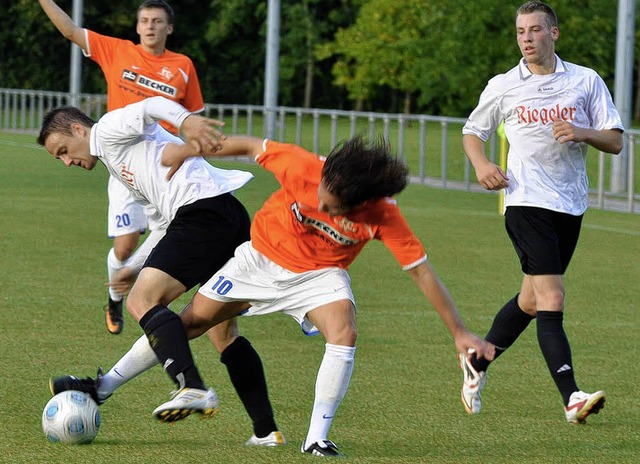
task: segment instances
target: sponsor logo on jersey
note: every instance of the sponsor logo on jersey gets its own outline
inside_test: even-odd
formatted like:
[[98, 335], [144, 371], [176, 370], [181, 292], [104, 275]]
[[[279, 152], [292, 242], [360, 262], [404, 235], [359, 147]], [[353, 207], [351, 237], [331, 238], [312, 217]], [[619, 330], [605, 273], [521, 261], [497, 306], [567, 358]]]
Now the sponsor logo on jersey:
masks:
[[128, 186], [134, 187], [134, 173], [128, 170], [128, 169], [124, 164], [121, 168], [120, 174], [121, 178], [125, 181]]
[[319, 236], [328, 241], [330, 240], [341, 245], [350, 246], [359, 242], [355, 239], [342, 234], [329, 224], [316, 218], [305, 216], [299, 210], [298, 204], [294, 202], [291, 206], [291, 209], [297, 219], [303, 226], [312, 228], [320, 232]]
[[[140, 86], [166, 96], [174, 98], [176, 97], [178, 92], [176, 87], [164, 83], [158, 80], [153, 79], [127, 69], [124, 69], [122, 75], [121, 74], [122, 79], [135, 83]], [[167, 69], [168, 74], [172, 73]]]
[[558, 119], [570, 122], [574, 119], [577, 109], [576, 107], [572, 107], [560, 106], [560, 104], [556, 104], [555, 106], [539, 108], [521, 105], [516, 107], [517, 124], [531, 124], [536, 123], [549, 124]]
[[339, 221], [337, 221], [338, 225], [342, 228], [342, 230], [349, 232], [357, 232], [358, 228], [356, 224], [349, 220], [345, 217], [342, 217]]
[[127, 69], [124, 69], [121, 77], [123, 78], [121, 79], [127, 80], [132, 82], [136, 82], [135, 81], [137, 77], [137, 73], [134, 72]]
[[174, 87], [153, 79], [140, 75], [137, 80], [138, 85], [148, 88], [154, 91], [174, 98], [177, 94], [177, 89]]

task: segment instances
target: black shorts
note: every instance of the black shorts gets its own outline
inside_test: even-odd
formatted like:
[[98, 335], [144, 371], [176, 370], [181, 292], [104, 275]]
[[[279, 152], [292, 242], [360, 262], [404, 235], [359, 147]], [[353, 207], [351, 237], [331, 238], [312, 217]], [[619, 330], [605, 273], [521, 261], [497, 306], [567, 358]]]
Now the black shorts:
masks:
[[199, 200], [191, 204], [180, 207], [167, 229], [166, 234], [157, 244], [143, 266], [160, 269], [179, 281], [189, 290], [197, 284], [203, 284], [233, 256], [236, 247], [250, 239], [250, 217], [242, 203], [229, 193], [218, 196]]
[[536, 207], [518, 206], [511, 206], [506, 208], [505, 219], [506, 230], [520, 259], [522, 271], [529, 275], [563, 275], [568, 267], [578, 241], [583, 215], [577, 216]]

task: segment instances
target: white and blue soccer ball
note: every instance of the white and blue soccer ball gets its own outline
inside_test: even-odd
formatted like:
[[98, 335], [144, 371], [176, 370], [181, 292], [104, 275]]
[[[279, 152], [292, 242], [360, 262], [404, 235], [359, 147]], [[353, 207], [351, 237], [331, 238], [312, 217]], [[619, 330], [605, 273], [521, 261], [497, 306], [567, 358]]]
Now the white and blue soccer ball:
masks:
[[97, 405], [90, 395], [79, 391], [70, 390], [58, 394], [52, 397], [45, 406], [42, 416], [42, 427], [47, 438], [53, 443], [78, 444], [91, 443], [97, 435], [101, 422], [101, 416]]

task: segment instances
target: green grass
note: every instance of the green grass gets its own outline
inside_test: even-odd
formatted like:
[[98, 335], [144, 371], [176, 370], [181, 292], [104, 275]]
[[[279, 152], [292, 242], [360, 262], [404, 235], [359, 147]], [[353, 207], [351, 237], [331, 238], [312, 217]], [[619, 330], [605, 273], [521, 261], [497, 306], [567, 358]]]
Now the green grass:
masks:
[[[220, 393], [223, 412], [207, 422], [194, 417], [172, 426], [155, 422], [150, 412], [167, 398], [173, 385], [158, 367], [134, 380], [101, 407], [104, 422], [95, 443], [85, 446], [54, 445], [45, 440], [40, 425], [41, 412], [49, 397], [47, 378], [59, 374], [94, 375], [97, 366], [109, 368], [142, 332], [127, 314], [124, 332], [119, 337], [107, 334], [103, 320], [105, 257], [111, 242], [106, 238], [106, 171], [100, 166], [93, 172], [65, 168], [33, 143], [33, 136], [0, 134], [0, 215], [2, 222], [0, 245], [0, 336], [0, 462], [15, 463], [298, 463], [317, 462], [317, 458], [299, 454], [299, 446], [307, 431], [316, 372], [325, 346], [321, 337], [305, 338], [293, 320], [279, 315], [241, 319], [240, 327], [262, 356], [278, 423], [290, 445], [276, 449], [255, 449], [242, 446], [251, 433], [249, 421], [212, 346], [203, 338], [191, 344], [204, 379]], [[330, 434], [352, 463], [637, 463], [640, 452], [640, 405], [637, 394], [636, 345], [640, 328], [637, 299], [640, 276], [640, 220], [637, 215], [590, 210], [585, 218], [581, 241], [567, 276], [566, 328], [572, 343], [578, 383], [585, 390], [605, 389], [608, 395], [606, 408], [583, 428], [565, 425], [561, 401], [540, 354], [533, 326], [490, 370], [482, 415], [470, 417], [465, 414], [458, 398], [461, 378], [452, 341], [440, 320], [382, 244], [370, 244], [351, 269], [358, 310], [359, 340], [353, 379]], [[425, 246], [431, 260], [454, 297], [469, 328], [484, 335], [497, 309], [519, 289], [520, 270], [498, 214], [495, 196], [410, 186], [399, 198], [400, 205]], [[270, 175], [252, 165], [240, 165], [255, 172], [257, 177], [237, 194], [253, 213], [276, 186]], [[172, 306], [177, 310], [189, 299], [186, 295]]]

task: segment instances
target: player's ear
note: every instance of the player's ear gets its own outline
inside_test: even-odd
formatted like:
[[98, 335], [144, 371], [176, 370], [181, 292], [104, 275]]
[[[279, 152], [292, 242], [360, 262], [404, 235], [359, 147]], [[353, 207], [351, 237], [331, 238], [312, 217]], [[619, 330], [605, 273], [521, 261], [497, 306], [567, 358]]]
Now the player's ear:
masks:
[[80, 137], [84, 137], [87, 133], [88, 132], [87, 127], [80, 123], [71, 123], [71, 130], [73, 135], [76, 136]]
[[167, 31], [167, 35], [168, 35], [172, 34], [173, 30], [173, 24], [168, 24]]

